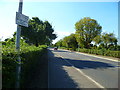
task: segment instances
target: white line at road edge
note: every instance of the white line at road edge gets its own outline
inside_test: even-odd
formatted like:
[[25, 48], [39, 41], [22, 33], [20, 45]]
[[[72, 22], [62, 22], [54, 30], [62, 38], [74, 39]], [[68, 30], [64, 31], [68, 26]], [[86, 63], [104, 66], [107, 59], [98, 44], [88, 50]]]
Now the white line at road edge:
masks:
[[61, 57], [63, 56], [57, 54], [57, 56], [58, 56], [65, 60], [66, 62], [70, 64], [70, 66], [71, 64], [73, 68], [79, 72], [84, 76], [94, 83], [100, 88], [104, 88], [102, 89], [106, 90], [105, 87], [104, 87], [93, 79], [85, 74], [86, 73], [82, 72], [83, 71], [77, 68], [73, 66], [75, 65], [73, 65], [68, 61], [65, 59], [63, 58], [65, 57]]
[[79, 52], [74, 52], [76, 53], [85, 55], [95, 57], [103, 59], [109, 60], [109, 61], [120, 62], [120, 61], [107, 58], [96, 56], [83, 53]]
[[[103, 59], [110, 60], [108, 61], [120, 62], [120, 61], [108, 58], [101, 57], [93, 55], [87, 54], [80, 52], [76, 52], [74, 53], [81, 54], [89, 56], [95, 57]], [[70, 52], [72, 51], [61, 49], [62, 50]]]

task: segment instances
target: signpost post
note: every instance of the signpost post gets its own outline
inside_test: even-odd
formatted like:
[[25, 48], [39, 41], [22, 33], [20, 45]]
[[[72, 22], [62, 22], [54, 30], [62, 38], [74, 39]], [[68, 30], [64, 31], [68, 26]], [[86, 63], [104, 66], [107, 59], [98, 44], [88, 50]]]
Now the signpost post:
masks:
[[18, 64], [17, 69], [17, 77], [16, 84], [16, 88], [20, 88], [20, 81], [19, 83], [20, 79], [21, 65], [21, 61], [20, 57], [19, 53], [20, 55], [20, 38], [21, 30], [21, 26], [29, 27], [28, 26], [28, 21], [29, 17], [22, 14], [22, 12], [23, 0], [20, 0], [19, 3], [18, 13], [17, 11], [16, 14], [16, 21], [17, 27], [16, 40], [16, 49], [18, 56], [18, 61], [17, 59]]
[[19, 8], [17, 13], [16, 11], [16, 21], [17, 27], [16, 40], [16, 50], [19, 51], [20, 47], [20, 38], [21, 30], [21, 26], [29, 27], [28, 26], [28, 21], [29, 17], [22, 14], [22, 12], [23, 0], [20, 0], [19, 4]]

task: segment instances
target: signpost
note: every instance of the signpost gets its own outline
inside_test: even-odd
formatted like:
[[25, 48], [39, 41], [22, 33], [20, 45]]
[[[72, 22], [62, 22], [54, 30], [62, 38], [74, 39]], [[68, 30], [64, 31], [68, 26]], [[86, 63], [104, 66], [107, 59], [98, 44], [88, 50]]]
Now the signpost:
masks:
[[20, 38], [21, 30], [21, 26], [29, 27], [28, 26], [28, 21], [29, 17], [22, 14], [22, 12], [23, 0], [20, 0], [19, 3], [18, 13], [17, 11], [16, 14], [16, 21], [17, 27], [16, 40], [16, 49], [18, 56], [18, 61], [17, 59], [18, 64], [17, 69], [17, 77], [16, 84], [16, 88], [20, 88], [20, 81], [19, 83], [20, 79], [21, 65], [21, 61], [20, 57], [19, 53], [20, 55]]
[[19, 25], [23, 26], [28, 27], [28, 21], [29, 17], [22, 14], [18, 12], [16, 12], [16, 24]]

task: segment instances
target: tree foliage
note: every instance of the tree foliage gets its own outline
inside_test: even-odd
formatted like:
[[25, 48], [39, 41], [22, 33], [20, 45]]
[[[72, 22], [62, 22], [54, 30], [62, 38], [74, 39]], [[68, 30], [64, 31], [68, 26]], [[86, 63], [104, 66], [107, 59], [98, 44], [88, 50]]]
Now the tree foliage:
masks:
[[111, 44], [117, 44], [117, 40], [113, 33], [103, 33], [102, 38], [103, 41], [106, 45]]
[[[103, 34], [96, 36], [93, 40], [97, 46], [98, 44], [100, 48], [104, 48], [108, 49], [108, 48], [111, 50], [115, 49], [115, 48], [117, 45], [117, 39], [114, 35], [113, 33], [103, 33]], [[112, 49], [110, 49], [110, 48], [111, 48]], [[117, 48], [116, 47], [116, 49], [117, 49]]]
[[76, 50], [76, 49], [78, 46], [78, 44], [76, 40], [75, 34], [70, 34], [72, 35], [67, 36], [55, 43], [55, 46], [61, 47], [65, 47], [69, 49], [70, 48], [72, 48], [72, 50]]
[[87, 48], [102, 49], [117, 50], [119, 50], [119, 46], [117, 44], [117, 39], [114, 35], [113, 33], [101, 33], [102, 31], [102, 26], [99, 25], [96, 20], [92, 19], [88, 17], [86, 17], [80, 20], [81, 21], [76, 22], [75, 27], [76, 30], [75, 34], [71, 34], [71, 35], [65, 37], [57, 42], [55, 45], [61, 47], [72, 48], [74, 50], [79, 47], [80, 48]]
[[67, 47], [68, 48], [72, 48], [74, 50], [77, 48], [78, 44], [76, 40], [75, 34], [72, 34], [68, 36], [63, 39], [63, 45]]
[[86, 17], [80, 20], [81, 21], [76, 22], [75, 26], [76, 32], [76, 37], [77, 41], [80, 46], [81, 47], [85, 48], [89, 48], [90, 46], [90, 44], [97, 35], [100, 35], [102, 30], [101, 31], [102, 27], [97, 23], [97, 21], [88, 17]]
[[93, 40], [95, 43], [95, 45], [99, 45], [102, 41], [101, 35], [97, 35]]
[[63, 40], [61, 39], [55, 43], [55, 46], [60, 47], [64, 46], [63, 45], [62, 42], [63, 44]]
[[105, 48], [108, 48], [112, 46], [116, 46], [117, 44], [117, 40], [113, 33], [103, 33], [102, 38], [102, 43], [104, 43]]
[[37, 46], [40, 45], [45, 44], [50, 45], [50, 44], [52, 41], [53, 40], [56, 38], [56, 34], [53, 34], [54, 30], [52, 27], [52, 25], [47, 21], [43, 21], [45, 22], [41, 21], [38, 17], [33, 17], [33, 18], [29, 20], [29, 26], [27, 27], [22, 27], [21, 34], [21, 36], [25, 39], [27, 43], [31, 43]]

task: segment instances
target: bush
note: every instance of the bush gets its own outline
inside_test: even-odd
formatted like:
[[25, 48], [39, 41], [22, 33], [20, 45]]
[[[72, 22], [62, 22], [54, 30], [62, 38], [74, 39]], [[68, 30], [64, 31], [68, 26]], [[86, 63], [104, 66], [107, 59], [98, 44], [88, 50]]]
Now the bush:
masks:
[[[85, 49], [77, 48], [76, 47], [76, 51], [81, 52], [92, 54], [101, 55], [105, 56], [109, 56], [113, 57], [120, 58], [120, 49], [119, 51], [120, 47], [120, 46], [117, 46], [117, 51], [114, 51], [108, 50], [105, 48], [100, 48], [102, 49], [98, 48], [94, 49], [93, 48], [91, 49], [87, 49], [83, 48]], [[73, 50], [72, 48], [60, 47], [58, 47], [62, 49]]]
[[15, 85], [16, 72], [15, 74], [16, 70], [16, 65], [17, 65], [16, 61], [17, 57], [16, 59], [17, 55], [17, 53], [15, 52], [13, 48], [3, 48], [2, 51], [2, 80], [3, 78], [2, 83], [2, 87], [5, 88], [3, 87], [8, 88], [15, 86], [14, 83]]
[[113, 51], [107, 50], [103, 48], [104, 49], [97, 50], [99, 49], [80, 49], [77, 51], [82, 52], [92, 54], [101, 55], [108, 56], [117, 57], [115, 58], [120, 58], [120, 51]]
[[[37, 47], [33, 46], [28, 48], [29, 51], [27, 52], [22, 52], [21, 55], [22, 59], [23, 57], [22, 62], [23, 60], [22, 64], [23, 62], [22, 67], [22, 80], [21, 83], [23, 87], [25, 85], [23, 84], [27, 81], [26, 80], [30, 78], [30, 76], [29, 78], [30, 74], [34, 73], [34, 69], [35, 69], [37, 64], [39, 60], [42, 60], [40, 59], [43, 54], [44, 54], [47, 47], [44, 45]], [[41, 62], [42, 64], [42, 61]]]
[[120, 58], [120, 51], [108, 51], [110, 50], [106, 51], [107, 52], [103, 55], [107, 56], [110, 56], [118, 58]]
[[79, 49], [79, 52], [89, 53], [88, 52], [89, 49]]
[[68, 49], [65, 47], [58, 47], [61, 49]]
[[117, 48], [118, 51], [120, 51], [120, 45], [118, 45]]
[[[16, 79], [16, 66], [18, 65], [16, 59], [17, 61], [17, 52], [16, 54], [14, 45], [11, 46], [3, 45], [2, 52], [2, 77], [3, 75], [2, 80], [2, 87], [5, 88], [13, 88], [15, 87]], [[42, 45], [38, 47], [26, 45], [23, 45], [21, 48], [20, 54], [22, 63], [22, 75], [21, 73], [22, 77], [21, 84], [23, 84], [26, 77], [29, 77], [27, 76], [29, 71], [33, 68], [34, 68], [41, 55], [43, 54], [47, 47], [48, 46]]]
[[73, 48], [69, 48], [68, 50], [73, 50]]

